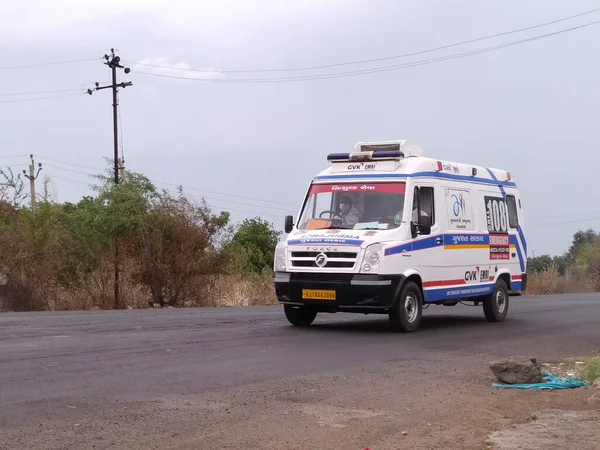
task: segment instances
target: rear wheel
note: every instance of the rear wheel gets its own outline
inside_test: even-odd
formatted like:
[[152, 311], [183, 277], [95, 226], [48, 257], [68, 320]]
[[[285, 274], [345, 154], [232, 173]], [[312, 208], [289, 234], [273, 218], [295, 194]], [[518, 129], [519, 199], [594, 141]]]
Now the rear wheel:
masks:
[[285, 315], [287, 319], [292, 325], [297, 326], [305, 327], [310, 325], [314, 320], [316, 318], [317, 312], [310, 308], [306, 307], [300, 307], [292, 305], [285, 304], [284, 309]]
[[484, 298], [483, 303], [483, 308], [486, 319], [490, 322], [502, 322], [505, 318], [507, 314], [509, 305], [509, 292], [505, 280], [499, 279], [496, 284], [492, 293]]
[[419, 327], [422, 315], [422, 293], [416, 283], [409, 281], [403, 286], [401, 290], [395, 306], [389, 313], [389, 318], [395, 330], [403, 332], [411, 332], [416, 331]]

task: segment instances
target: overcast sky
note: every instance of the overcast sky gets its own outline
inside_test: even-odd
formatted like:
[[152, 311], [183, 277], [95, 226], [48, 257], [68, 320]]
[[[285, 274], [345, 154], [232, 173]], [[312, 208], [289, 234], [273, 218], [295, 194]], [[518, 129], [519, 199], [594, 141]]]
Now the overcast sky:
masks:
[[[231, 83], [232, 79], [301, 76], [375, 68], [459, 53], [527, 38], [599, 20], [600, 12], [546, 27], [409, 58], [302, 72], [231, 74], [218, 71], [314, 66], [399, 55], [547, 22], [600, 7], [598, 1], [524, 0], [453, 1], [449, 0], [177, 0], [0, 0], [0, 67], [99, 58], [94, 61], [0, 71], [0, 94], [88, 88], [94, 81], [109, 82], [110, 72], [99, 59], [112, 45], [133, 70], [129, 75], [119, 74], [120, 80], [131, 80], [135, 85], [120, 92], [124, 154], [128, 169], [144, 173], [152, 179], [222, 193], [206, 195], [215, 209], [229, 209], [235, 222], [259, 214], [281, 228], [284, 214], [296, 213], [310, 179], [327, 166], [326, 155], [334, 151], [349, 151], [358, 140], [411, 139], [421, 145], [427, 156], [508, 169], [522, 189], [530, 253], [563, 253], [578, 228], [600, 227], [600, 190], [598, 183], [600, 140], [600, 24], [483, 54], [422, 66], [352, 77], [285, 83]], [[44, 165], [44, 174], [53, 176], [54, 192], [59, 201], [75, 201], [89, 192], [87, 173], [105, 167], [104, 157], [112, 156], [111, 93], [105, 92], [24, 102], [13, 101], [57, 94], [0, 97], [0, 163], [21, 170], [28, 159], [6, 157], [34, 153]], [[138, 62], [183, 68], [216, 69], [208, 74], [138, 66]], [[219, 80], [214, 82], [161, 78], [143, 73]]]

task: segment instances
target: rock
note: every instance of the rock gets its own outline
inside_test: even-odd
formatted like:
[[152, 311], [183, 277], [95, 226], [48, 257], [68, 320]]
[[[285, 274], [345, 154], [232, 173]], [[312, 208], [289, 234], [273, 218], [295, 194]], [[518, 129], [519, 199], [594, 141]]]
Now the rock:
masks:
[[96, 305], [92, 307], [91, 310], [94, 311], [100, 310], [100, 307]]
[[404, 431], [402, 433], [403, 437], [404, 436], [408, 435], [408, 432]]
[[592, 386], [597, 389], [600, 389], [600, 378], [599, 378], [595, 380]]
[[489, 363], [490, 369], [501, 382], [508, 384], [537, 383], [541, 383], [543, 379], [540, 369], [540, 365], [535, 358], [515, 357], [511, 357], [505, 359], [493, 361]]
[[575, 362], [576, 367], [577, 366], [581, 366], [579, 367], [585, 366], [585, 362], [579, 361]]

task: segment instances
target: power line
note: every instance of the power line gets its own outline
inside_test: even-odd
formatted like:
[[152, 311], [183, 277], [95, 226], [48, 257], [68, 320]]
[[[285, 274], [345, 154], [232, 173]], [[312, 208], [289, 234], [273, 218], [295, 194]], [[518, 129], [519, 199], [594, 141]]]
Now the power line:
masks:
[[[207, 190], [189, 186], [161, 181], [148, 178], [149, 181], [158, 184], [162, 184], [167, 186], [180, 187], [187, 190], [210, 193], [227, 197], [256, 201], [297, 208], [297, 204], [286, 203], [252, 197], [248, 197], [211, 190]], [[588, 212], [564, 213], [560, 213], [552, 215], [542, 216], [526, 217], [526, 220], [535, 220], [548, 219], [567, 216], [572, 217], [593, 214], [600, 214], [600, 211], [586, 211]], [[102, 169], [95, 167], [68, 162], [52, 158], [36, 155], [40, 159], [76, 167], [102, 172]], [[49, 163], [45, 163], [46, 167], [51, 167], [75, 173], [94, 176], [95, 174], [53, 165]], [[262, 205], [248, 205], [261, 208], [266, 206]], [[212, 198], [217, 201], [228, 201], [224, 199]], [[593, 220], [591, 219], [580, 219], [583, 220]], [[172, 190], [165, 189], [170, 192]], [[27, 155], [19, 155], [22, 156], [29, 156]]]
[[570, 224], [575, 223], [586, 222], [591, 221], [600, 220], [600, 216], [596, 216], [591, 218], [574, 220], [555, 222], [551, 222], [537, 225], [537, 227], [551, 226], [554, 225]]
[[86, 59], [82, 59], [63, 61], [57, 61], [45, 63], [40, 63], [24, 65], [8, 66], [0, 67], [0, 70], [8, 70], [21, 69], [39, 67], [67, 64], [79, 63], [83, 62], [98, 61], [99, 58], [90, 58]]
[[72, 182], [81, 184], [90, 185], [91, 183], [84, 182], [79, 180], [69, 179], [71, 178], [66, 178], [54, 175], [54, 174], [47, 173], [46, 176], [51, 177], [49, 178], [55, 179]]
[[[264, 212], [260, 211], [252, 211], [237, 209], [219, 205], [209, 204], [210, 208], [219, 209], [222, 211], [230, 211], [243, 213], [262, 216], [281, 217], [281, 214], [277, 214]], [[57, 176], [53, 174], [46, 174], [52, 179], [56, 179], [80, 184], [84, 184], [89, 186], [91, 184], [83, 181]], [[186, 194], [192, 197], [205, 199], [205, 197], [193, 194]], [[251, 205], [246, 206], [255, 206], [259, 208], [266, 208], [265, 206]], [[176, 193], [171, 190], [165, 189], [172, 194]], [[218, 201], [224, 201], [226, 200], [216, 199]]]
[[77, 93], [58, 95], [54, 96], [38, 97], [24, 99], [12, 100], [4, 101], [0, 101], [0, 104], [15, 103], [27, 102], [32, 101], [45, 100], [52, 99], [69, 97], [74, 96], [79, 96], [83, 94], [83, 93], [79, 92], [81, 93]]
[[[219, 209], [222, 211], [230, 211], [243, 213], [257, 215], [261, 215], [281, 218], [281, 214], [268, 213], [264, 212], [259, 212], [244, 210], [233, 208], [226, 206], [211, 204], [209, 203], [210, 208]], [[187, 195], [195, 198], [199, 198], [204, 200], [208, 197], [188, 193]], [[263, 206], [246, 204], [246, 206], [253, 207], [270, 209], [270, 208]], [[173, 191], [166, 189], [169, 193], [173, 194]], [[227, 200], [216, 199], [212, 199], [219, 201], [225, 201]]]
[[[203, 198], [211, 200], [243, 205], [259, 208], [263, 208], [282, 211], [287, 212], [291, 212], [290, 208], [282, 208], [270, 206], [262, 205], [256, 205], [245, 202], [238, 201], [205, 196]], [[75, 173], [88, 175], [90, 176], [94, 176], [94, 174], [84, 172], [77, 170], [65, 168], [51, 164], [45, 163], [46, 166]], [[154, 183], [163, 184], [170, 186], [181, 187], [185, 189], [200, 191], [204, 191], [203, 190], [191, 187], [173, 183], [166, 183], [150, 179], [148, 180]], [[256, 199], [254, 200], [261, 201], [272, 203], [277, 203], [265, 200]], [[225, 195], [233, 197], [239, 197], [232, 195], [218, 193], [221, 195]], [[170, 192], [172, 190], [165, 189]], [[44, 158], [37, 156], [40, 158], [44, 159]]]
[[83, 89], [79, 88], [81, 89], [63, 89], [59, 90], [41, 91], [26, 92], [14, 93], [0, 93], [0, 96], [24, 96], [31, 95], [52, 94], [56, 93], [75, 92], [83, 92]]
[[349, 61], [329, 64], [304, 67], [288, 68], [268, 68], [264, 69], [230, 70], [204, 69], [184, 68], [171, 66], [129, 62], [131, 64], [136, 64], [140, 66], [206, 73], [216, 72], [223, 73], [254, 73], [277, 72], [284, 72], [307, 71], [336, 67], [354, 65], [386, 61], [424, 54], [468, 44], [535, 29], [551, 25], [598, 12], [600, 7], [589, 11], [551, 21], [527, 27], [485, 36], [419, 51], [386, 57]]
[[[238, 195], [212, 190], [208, 190], [180, 184], [161, 181], [148, 178], [151, 182], [168, 186], [180, 187], [194, 191], [202, 192], [229, 197], [261, 202], [297, 208], [297, 206], [289, 203], [275, 201], [258, 198]], [[72, 163], [56, 159], [37, 155], [37, 157], [41, 159], [71, 166], [102, 172], [104, 171], [101, 169], [89, 166]], [[47, 167], [54, 167], [60, 169], [77, 173], [81, 173], [89, 175], [95, 175], [89, 173], [61, 167], [46, 163]]]
[[19, 158], [26, 157], [30, 156], [27, 154], [23, 154], [21, 155], [16, 155], [0, 156], [0, 159], [14, 159]]
[[[546, 216], [528, 217], [527, 220], [538, 220], [552, 218], [561, 217], [565, 216], [565, 214], [555, 214], [553, 215]], [[600, 214], [600, 211], [589, 211], [587, 212], [583, 212], [566, 214], [566, 215], [570, 216], [579, 216], [593, 214]]]
[[374, 73], [392, 71], [440, 62], [453, 59], [457, 59], [497, 50], [529, 42], [588, 27], [600, 23], [600, 20], [590, 23], [537, 36], [481, 49], [440, 57], [422, 60], [404, 64], [345, 72], [336, 72], [317, 75], [289, 77], [269, 78], [224, 79], [195, 78], [138, 71], [137, 73], [157, 77], [206, 82], [237, 83], [275, 83], [329, 79], [344, 78]]

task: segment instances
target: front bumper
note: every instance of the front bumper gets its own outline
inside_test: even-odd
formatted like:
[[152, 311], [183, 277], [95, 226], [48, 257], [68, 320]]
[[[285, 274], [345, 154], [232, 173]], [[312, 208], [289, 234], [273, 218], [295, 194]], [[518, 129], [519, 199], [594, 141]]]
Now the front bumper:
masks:
[[[329, 312], [343, 311], [352, 312], [385, 312], [393, 306], [398, 286], [403, 282], [404, 277], [400, 275], [381, 275], [330, 273], [310, 273], [276, 272], [274, 278], [276, 294], [280, 303], [306, 306], [310, 306], [318, 311]], [[302, 293], [304, 289], [319, 290], [335, 290], [336, 300], [322, 300], [304, 299]]]

